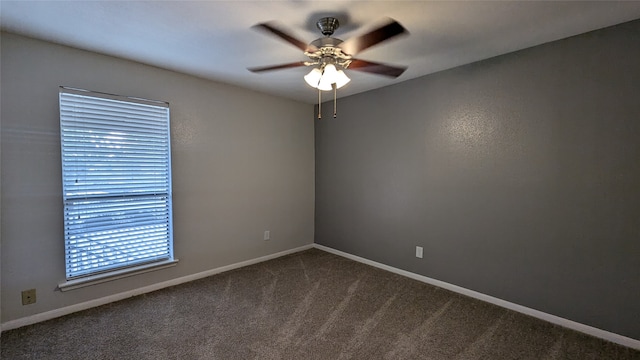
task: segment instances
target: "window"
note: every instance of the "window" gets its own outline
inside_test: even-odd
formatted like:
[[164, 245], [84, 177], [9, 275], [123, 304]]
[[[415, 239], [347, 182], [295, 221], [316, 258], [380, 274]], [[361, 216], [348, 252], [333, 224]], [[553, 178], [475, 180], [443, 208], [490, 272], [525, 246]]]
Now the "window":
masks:
[[170, 152], [169, 107], [167, 103], [115, 96], [61, 87], [59, 95], [62, 154], [62, 176], [63, 188], [66, 279], [70, 280], [127, 269], [132, 270], [144, 265], [173, 261], [171, 171]]

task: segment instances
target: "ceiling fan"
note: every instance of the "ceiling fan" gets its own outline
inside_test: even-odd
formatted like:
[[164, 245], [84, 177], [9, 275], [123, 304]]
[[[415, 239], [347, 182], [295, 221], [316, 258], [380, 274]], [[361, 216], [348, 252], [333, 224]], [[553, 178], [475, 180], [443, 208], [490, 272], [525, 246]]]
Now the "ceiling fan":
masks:
[[[392, 19], [387, 19], [383, 25], [362, 35], [343, 41], [332, 36], [334, 32], [339, 26], [338, 20], [333, 17], [324, 17], [317, 21], [316, 26], [324, 36], [315, 40], [308, 44], [287, 33], [272, 22], [256, 24], [254, 28], [275, 36], [302, 50], [309, 60], [262, 67], [247, 68], [248, 70], [257, 73], [306, 66], [315, 67], [304, 78], [307, 83], [314, 88], [318, 89], [319, 97], [319, 103], [321, 103], [321, 91], [334, 90], [334, 117], [336, 117], [335, 108], [336, 90], [351, 81], [344, 73], [344, 69], [360, 71], [395, 78], [401, 75], [407, 68], [402, 66], [395, 66], [358, 59], [353, 57], [364, 50], [397, 36], [408, 32], [401, 24]], [[321, 118], [319, 109], [318, 118]]]

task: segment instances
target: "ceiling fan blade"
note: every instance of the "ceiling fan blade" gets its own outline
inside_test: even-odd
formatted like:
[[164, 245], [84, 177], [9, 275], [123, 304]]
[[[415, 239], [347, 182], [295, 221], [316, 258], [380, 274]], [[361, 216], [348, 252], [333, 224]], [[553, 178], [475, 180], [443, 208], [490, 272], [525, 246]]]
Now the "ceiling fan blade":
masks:
[[352, 59], [350, 64], [347, 69], [371, 73], [386, 76], [395, 78], [401, 75], [408, 67], [404, 67], [394, 66], [357, 59]]
[[346, 53], [350, 55], [355, 55], [364, 50], [396, 36], [408, 32], [402, 25], [393, 19], [389, 19], [386, 24], [374, 30], [360, 36], [346, 40], [338, 46]]
[[254, 72], [260, 72], [276, 70], [298, 67], [302, 66], [306, 66], [306, 63], [303, 61], [298, 61], [300, 62], [295, 62], [291, 63], [275, 65], [262, 67], [258, 67], [248, 68], [249, 71]]
[[282, 30], [278, 28], [274, 22], [267, 23], [261, 23], [254, 26], [253, 27], [259, 30], [261, 30], [274, 35], [298, 48], [303, 51], [308, 51], [313, 52], [318, 49], [314, 46], [306, 43], [302, 41]]

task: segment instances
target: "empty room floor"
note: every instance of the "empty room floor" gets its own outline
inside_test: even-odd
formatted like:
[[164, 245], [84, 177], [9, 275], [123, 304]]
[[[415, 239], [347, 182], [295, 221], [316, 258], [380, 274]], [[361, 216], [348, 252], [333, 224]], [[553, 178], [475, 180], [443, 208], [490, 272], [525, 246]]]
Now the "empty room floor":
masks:
[[1, 333], [1, 359], [374, 359], [640, 359], [640, 352], [570, 330], [533, 318], [316, 249], [305, 251], [55, 319]]

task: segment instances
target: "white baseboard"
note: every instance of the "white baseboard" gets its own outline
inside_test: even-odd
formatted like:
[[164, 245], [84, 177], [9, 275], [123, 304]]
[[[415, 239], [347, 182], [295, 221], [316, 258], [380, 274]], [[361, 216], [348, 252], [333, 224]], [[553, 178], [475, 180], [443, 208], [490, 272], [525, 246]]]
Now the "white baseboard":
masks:
[[625, 346], [640, 350], [640, 340], [634, 339], [546, 313], [455, 285], [370, 260], [318, 244], [311, 244], [249, 260], [166, 281], [148, 286], [61, 308], [2, 323], [0, 329], [5, 331], [33, 324], [128, 298], [146, 293], [192, 281], [235, 269], [273, 259], [313, 248], [318, 249], [419, 281], [442, 288], [524, 314], [561, 326]]
[[478, 292], [455, 285], [383, 264], [318, 244], [313, 244], [313, 247], [327, 252], [369, 265], [403, 276], [445, 289], [486, 302], [533, 317], [564, 327], [628, 347], [640, 350], [640, 340], [627, 337], [580, 323], [540, 311], [520, 305]]
[[1, 331], [5, 331], [67, 315], [76, 312], [99, 306], [168, 287], [173, 286], [192, 281], [235, 269], [262, 262], [306, 250], [311, 249], [313, 244], [303, 246], [241, 262], [174, 279], [132, 290], [85, 302], [41, 313], [18, 319], [9, 321], [1, 324]]

